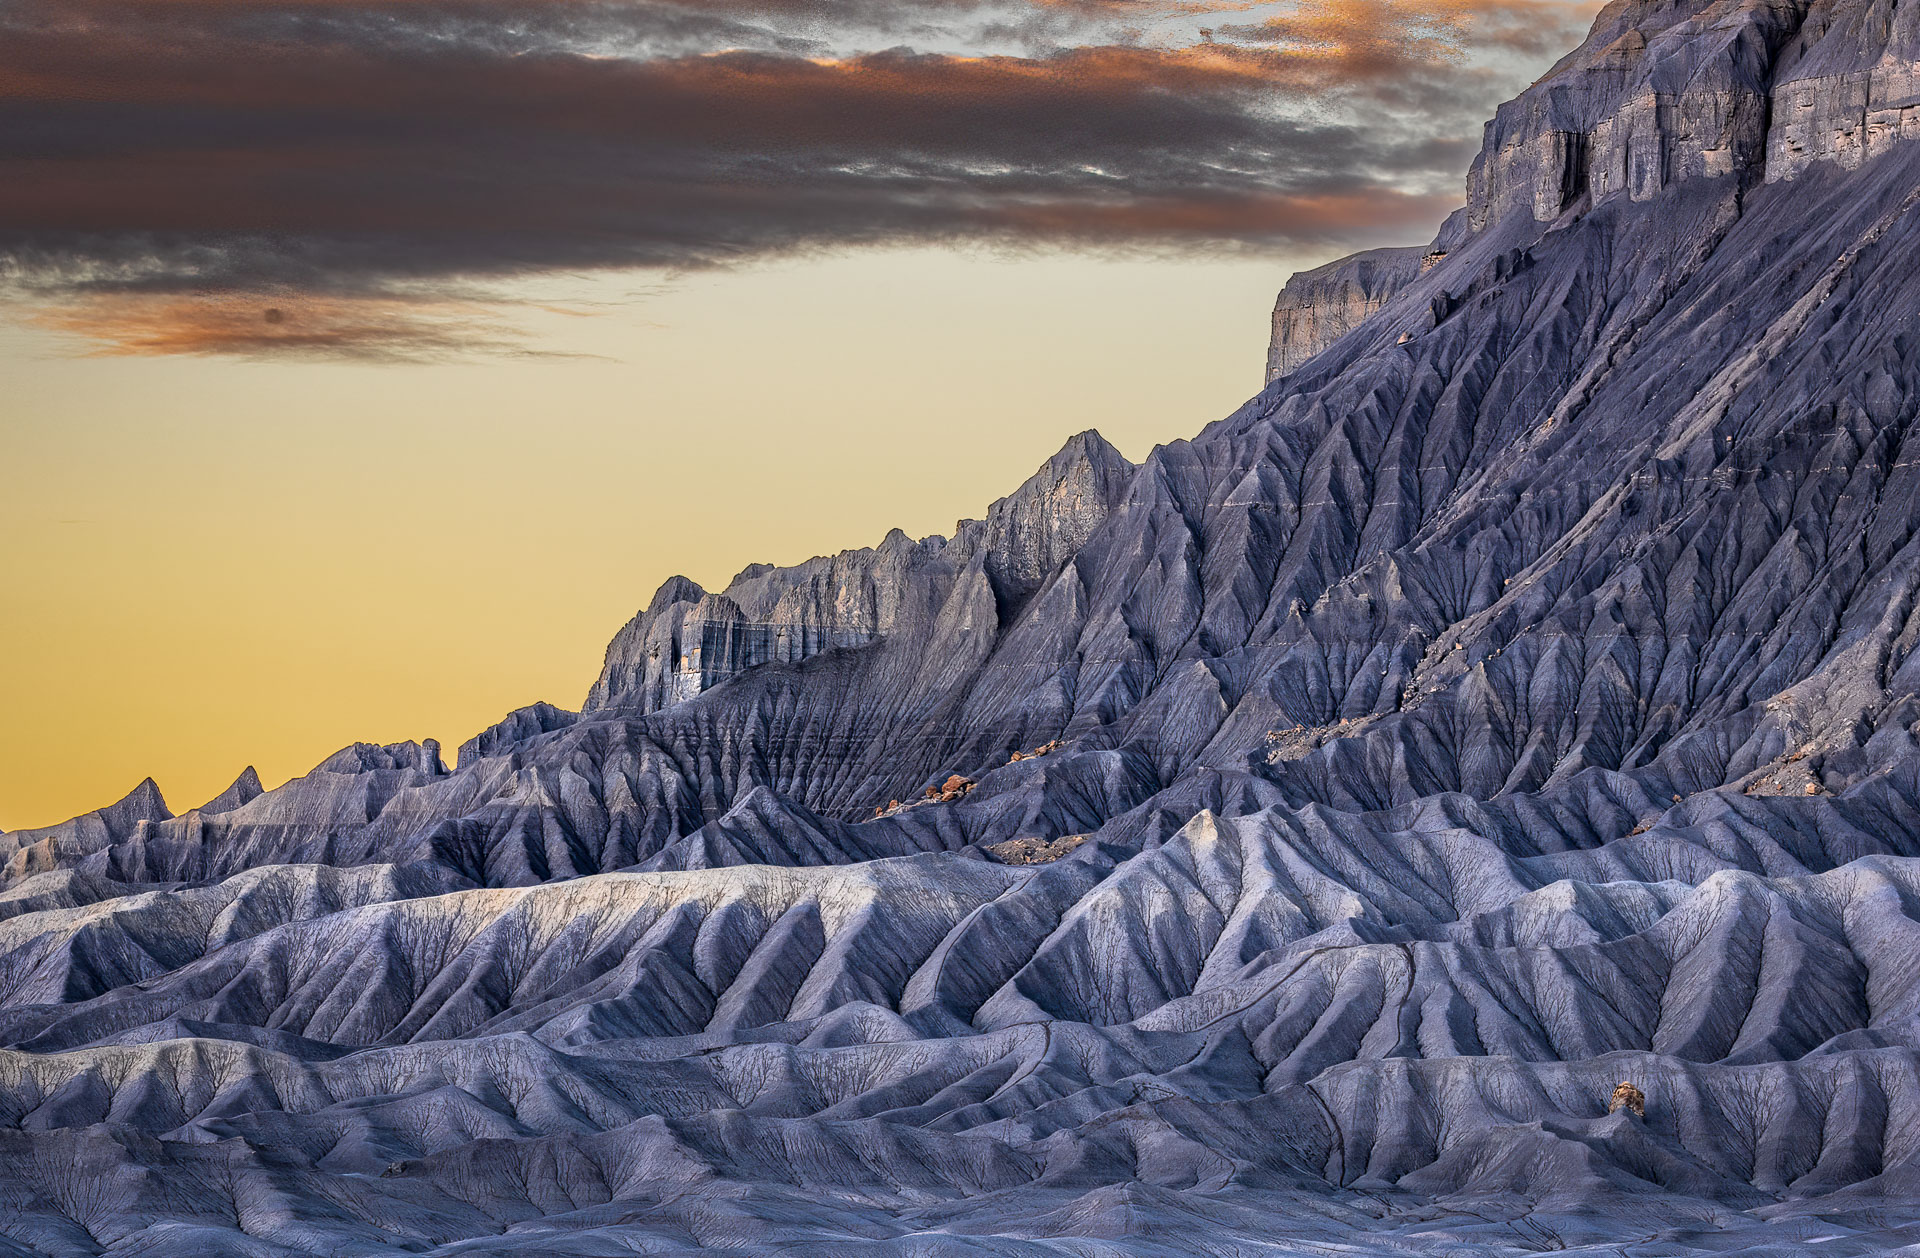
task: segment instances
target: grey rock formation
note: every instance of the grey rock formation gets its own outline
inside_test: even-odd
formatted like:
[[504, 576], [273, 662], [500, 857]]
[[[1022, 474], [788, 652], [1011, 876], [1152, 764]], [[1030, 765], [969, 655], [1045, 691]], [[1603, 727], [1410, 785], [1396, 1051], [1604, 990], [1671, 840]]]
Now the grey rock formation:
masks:
[[560, 709], [549, 703], [541, 702], [517, 710], [460, 746], [456, 763], [463, 764], [497, 754], [542, 734], [565, 728], [575, 722], [577, 714]]
[[829, 651], [867, 646], [893, 634], [921, 639], [952, 600], [985, 597], [1016, 605], [1058, 572], [1118, 506], [1135, 469], [1095, 431], [1077, 435], [1015, 493], [993, 504], [984, 521], [961, 521], [952, 540], [935, 536], [915, 542], [897, 529], [874, 549], [846, 552], [783, 570], [758, 564], [742, 572], [720, 595], [709, 594], [683, 576], [670, 579], [612, 641], [603, 670], [586, 699], [585, 711], [614, 708], [650, 712], [690, 699], [750, 668], [772, 663], [794, 664]]
[[[6, 877], [11, 881], [31, 873], [58, 867], [66, 853], [97, 849], [135, 840], [147, 824], [173, 818], [154, 779], [146, 778], [118, 802], [51, 827], [0, 834], [0, 856], [6, 857]], [[228, 791], [230, 796], [242, 790], [241, 781]]]
[[1491, 123], [1467, 204], [1378, 309], [1222, 422], [1131, 465], [1089, 433], [953, 538], [905, 538], [788, 568], [752, 567], [716, 595], [676, 578], [615, 639], [582, 713], [525, 708], [469, 742], [450, 772], [432, 743], [349, 747], [298, 780], [172, 817], [149, 785], [101, 813], [0, 840], [0, 1254], [1286, 1254], [1344, 1252], [1879, 1255], [1920, 1241], [1920, 465], [1906, 443], [1920, 417], [1920, 145], [1903, 143], [1914, 13], [1853, 0], [1613, 4], [1584, 45]]
[[1427, 251], [1417, 247], [1397, 247], [1365, 251], [1291, 277], [1281, 291], [1274, 306], [1265, 378], [1269, 384], [1283, 377], [1358, 327], [1422, 272]]
[[216, 814], [230, 811], [243, 805], [265, 792], [254, 766], [247, 766], [231, 785], [217, 797], [202, 806], [197, 810], [203, 814]]

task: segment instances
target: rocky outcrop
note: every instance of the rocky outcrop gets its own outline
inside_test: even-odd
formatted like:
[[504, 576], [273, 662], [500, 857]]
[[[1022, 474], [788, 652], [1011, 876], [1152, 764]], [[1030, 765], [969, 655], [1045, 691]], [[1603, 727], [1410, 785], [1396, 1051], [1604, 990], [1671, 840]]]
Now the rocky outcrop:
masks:
[[215, 815], [233, 810], [249, 802], [265, 792], [254, 766], [248, 765], [232, 784], [219, 795], [201, 806], [197, 811], [206, 815]]
[[898, 630], [921, 631], [960, 590], [972, 590], [981, 579], [1007, 615], [1077, 552], [1120, 503], [1134, 468], [1096, 431], [1076, 435], [1015, 493], [993, 504], [984, 520], [959, 521], [952, 541], [937, 536], [915, 541], [896, 529], [878, 547], [819, 558], [787, 569], [757, 564], [738, 575], [720, 595], [709, 594], [684, 577], [672, 577], [610, 644], [605, 665], [583, 705], [587, 712], [613, 707], [649, 713], [690, 699], [743, 672], [767, 664], [796, 664], [825, 652], [866, 646]]
[[601, 675], [588, 694], [583, 711], [617, 708], [641, 712], [656, 711], [695, 697], [739, 673], [766, 664], [795, 664], [826, 651], [870, 645], [904, 620], [922, 621], [953, 586], [955, 562], [945, 538], [934, 537], [915, 542], [896, 529], [879, 547], [820, 558], [787, 570], [759, 564], [744, 571], [721, 594], [710, 594], [680, 576], [663, 585], [649, 605], [613, 638]]
[[1011, 610], [1052, 577], [1079, 551], [1124, 500], [1135, 467], [1096, 431], [1078, 433], [1015, 493], [993, 504], [983, 522], [962, 521], [956, 528], [956, 551], [982, 555], [984, 569], [1003, 603]]
[[541, 702], [514, 711], [501, 721], [462, 744], [458, 751], [456, 763], [461, 765], [499, 754], [544, 734], [567, 728], [575, 722], [578, 714]]
[[1087, 835], [1067, 835], [1048, 841], [1029, 838], [1009, 840], [991, 845], [984, 849], [998, 861], [1011, 865], [1049, 864], [1068, 855], [1093, 836]]
[[1764, 0], [1697, 6], [1616, 0], [1601, 13], [1588, 40], [1521, 96], [1499, 107], [1468, 176], [1467, 205], [1430, 247], [1370, 250], [1291, 278], [1276, 303], [1267, 366], [1269, 383], [1287, 374], [1347, 334], [1447, 252], [1515, 212], [1545, 223], [1619, 196], [1646, 202], [1671, 185], [1691, 179], [1728, 180], [1738, 186], [1792, 178], [1816, 161], [1831, 161], [1848, 170], [1920, 134], [1920, 20], [1908, 6], [1774, 4]]
[[78, 853], [97, 850], [137, 839], [144, 826], [174, 817], [152, 778], [145, 779], [118, 802], [52, 827], [0, 833], [0, 857], [5, 857], [5, 879], [10, 881], [59, 867]]
[[1290, 277], [1275, 302], [1266, 368], [1267, 383], [1278, 380], [1353, 330], [1379, 310], [1423, 270], [1424, 248], [1375, 248]]
[[1546, 223], [1576, 205], [1597, 204], [1616, 194], [1644, 202], [1672, 184], [1689, 179], [1730, 179], [1741, 184], [1792, 178], [1816, 161], [1832, 161], [1848, 170], [1920, 134], [1920, 20], [1908, 5], [1773, 4], [1757, 0], [1707, 6], [1672, 6], [1617, 0], [1601, 13], [1587, 42], [1527, 92], [1498, 111], [1469, 177], [1467, 225], [1477, 232], [1517, 208]]
[[1629, 1081], [1622, 1081], [1615, 1087], [1608, 1104], [1608, 1113], [1612, 1114], [1624, 1110], [1640, 1118], [1645, 1118], [1646, 1099], [1643, 1091]]
[[1766, 178], [1788, 180], [1818, 161], [1830, 161], [1850, 170], [1900, 144], [1920, 137], [1920, 17], [1909, 4], [1814, 13], [1782, 55], [1772, 98], [1773, 114], [1768, 140]]
[[1771, 105], [1770, 86], [1779, 49], [1797, 30], [1806, 9], [1754, 0], [1708, 6], [1668, 6], [1641, 0], [1617, 0], [1602, 12], [1587, 43], [1526, 92], [1498, 110], [1469, 176], [1467, 222], [1476, 231], [1519, 209], [1546, 223], [1578, 204], [1598, 203], [1615, 194], [1646, 202], [1668, 186], [1689, 179], [1730, 177], [1747, 184], [1763, 176]]

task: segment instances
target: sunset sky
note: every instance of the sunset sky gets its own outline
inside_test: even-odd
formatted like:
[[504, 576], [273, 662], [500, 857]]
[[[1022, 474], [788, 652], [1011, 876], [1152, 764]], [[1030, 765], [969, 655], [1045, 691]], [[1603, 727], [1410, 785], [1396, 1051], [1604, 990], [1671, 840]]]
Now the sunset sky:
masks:
[[729, 0], [0, 0], [0, 624], [0, 829], [44, 825], [112, 801], [152, 774], [177, 812], [212, 797], [250, 763], [272, 786], [350, 742], [436, 737], [451, 748], [510, 709], [540, 699], [576, 708], [615, 629], [676, 571], [717, 589], [739, 568], [876, 543], [889, 527], [941, 534], [1015, 486], [1072, 433], [1096, 426], [1133, 458], [1225, 414], [1259, 387], [1268, 308], [1288, 272], [1367, 245], [1424, 241], [1453, 206], [1489, 111], [1576, 42], [1593, 9], [1560, 0], [1364, 2]]

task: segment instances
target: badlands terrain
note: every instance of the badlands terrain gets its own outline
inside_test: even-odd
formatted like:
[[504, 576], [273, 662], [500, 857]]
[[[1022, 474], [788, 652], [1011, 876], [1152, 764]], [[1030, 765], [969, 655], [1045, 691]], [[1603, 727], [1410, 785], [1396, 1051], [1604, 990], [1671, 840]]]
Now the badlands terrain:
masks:
[[1075, 1255], [1884, 1253], [1920, 1242], [1920, 451], [1920, 54], [1920, 0], [1615, 0], [1582, 45], [1490, 122], [1460, 210], [1428, 246], [1366, 254], [1295, 278], [1279, 299], [1269, 385], [1238, 412], [1133, 464], [1090, 431], [951, 537], [905, 537], [789, 568], [751, 567], [720, 592], [674, 578], [616, 636], [578, 712], [544, 704], [512, 713], [449, 756], [435, 743], [351, 746], [273, 792], [248, 773], [217, 799], [175, 816], [153, 786], [52, 829], [0, 834], [0, 1255], [279, 1258], [284, 1255]]

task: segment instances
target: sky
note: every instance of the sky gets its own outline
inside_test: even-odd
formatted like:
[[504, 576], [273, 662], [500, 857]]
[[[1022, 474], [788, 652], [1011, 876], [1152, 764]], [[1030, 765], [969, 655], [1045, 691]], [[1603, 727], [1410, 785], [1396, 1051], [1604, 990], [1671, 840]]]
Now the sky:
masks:
[[0, 761], [0, 829], [42, 826], [108, 803], [152, 775], [176, 812], [210, 799], [249, 764], [272, 786], [351, 742], [437, 737], [447, 748], [536, 699], [577, 708], [613, 632], [676, 572], [718, 589], [741, 567], [872, 545], [891, 527], [942, 534], [1021, 482], [1073, 433], [1096, 426], [1134, 459], [1227, 413], [1260, 387], [1268, 310], [1287, 273], [1366, 246], [1424, 241], [1455, 205], [1485, 117], [1576, 42], [1593, 10], [1575, 0], [920, 0], [0, 0]]

